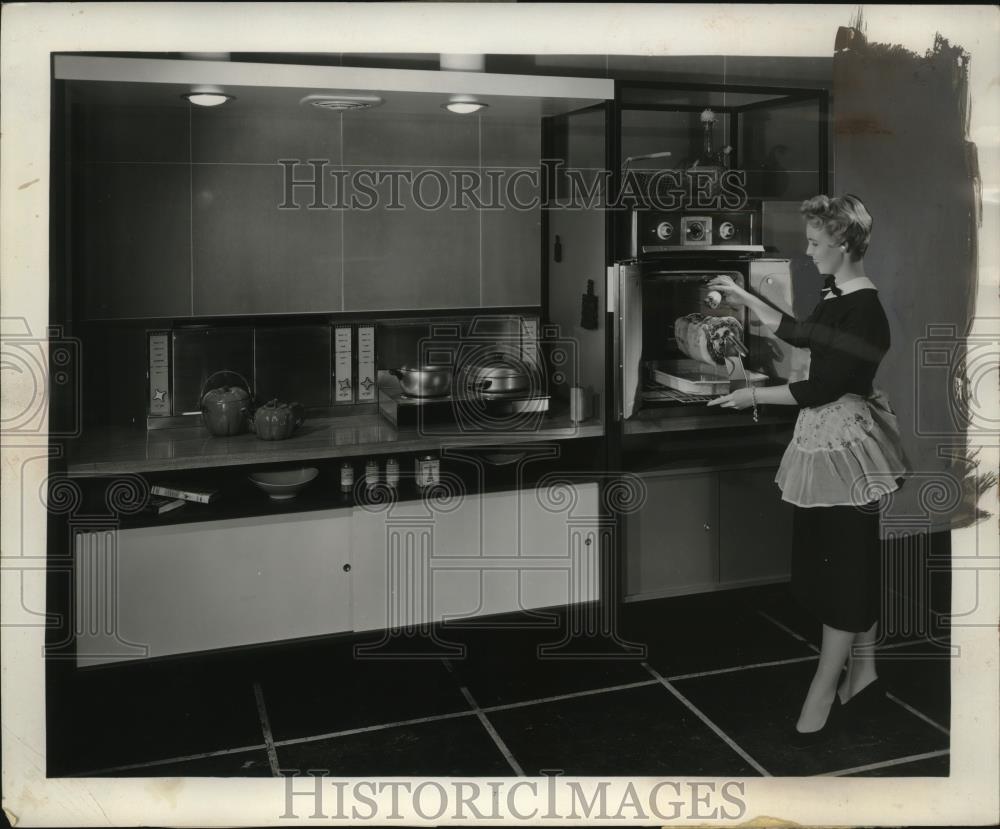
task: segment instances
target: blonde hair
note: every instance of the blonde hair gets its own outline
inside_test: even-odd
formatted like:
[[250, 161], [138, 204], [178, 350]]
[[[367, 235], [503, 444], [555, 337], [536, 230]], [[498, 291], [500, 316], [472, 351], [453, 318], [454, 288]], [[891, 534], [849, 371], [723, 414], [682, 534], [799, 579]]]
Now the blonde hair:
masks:
[[869, 246], [873, 221], [871, 215], [860, 199], [850, 193], [843, 196], [831, 198], [825, 195], [818, 195], [803, 202], [800, 211], [807, 223], [814, 227], [823, 227], [829, 235], [840, 244], [846, 245], [848, 254], [853, 261], [858, 261], [864, 256]]

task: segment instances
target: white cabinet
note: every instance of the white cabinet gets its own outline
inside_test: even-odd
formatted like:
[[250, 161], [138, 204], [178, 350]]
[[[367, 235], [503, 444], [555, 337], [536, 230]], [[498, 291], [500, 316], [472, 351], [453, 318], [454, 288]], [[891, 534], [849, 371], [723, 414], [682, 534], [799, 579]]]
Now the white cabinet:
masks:
[[101, 532], [78, 532], [75, 539], [77, 655], [81, 665], [155, 657], [339, 632], [351, 630], [350, 513], [346, 509], [276, 516]]
[[435, 622], [596, 600], [599, 594], [599, 536], [602, 530], [597, 483], [580, 483], [547, 488], [407, 501], [389, 505], [134, 529], [78, 532], [75, 538], [77, 655], [80, 666], [157, 657], [344, 632], [407, 627]]
[[355, 630], [394, 628], [594, 600], [598, 597], [598, 534], [601, 523], [597, 483], [583, 483], [551, 490], [544, 488], [404, 502], [379, 510], [356, 509], [353, 528], [354, 563], [353, 612]]

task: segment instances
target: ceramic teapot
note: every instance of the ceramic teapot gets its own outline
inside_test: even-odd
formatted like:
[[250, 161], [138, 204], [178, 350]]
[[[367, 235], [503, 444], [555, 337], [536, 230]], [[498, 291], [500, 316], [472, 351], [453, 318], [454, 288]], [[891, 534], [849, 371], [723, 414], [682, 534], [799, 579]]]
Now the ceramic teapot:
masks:
[[290, 404], [279, 402], [274, 399], [256, 409], [249, 421], [251, 430], [255, 432], [258, 438], [265, 440], [281, 440], [290, 437], [294, 432], [304, 421], [304, 408], [299, 404], [294, 402]]
[[208, 385], [209, 379], [223, 373], [234, 374], [244, 382], [246, 388], [235, 386], [222, 386], [210, 389], [202, 394], [201, 401], [202, 420], [212, 435], [224, 437], [241, 434], [246, 429], [247, 415], [250, 407], [251, 397], [249, 386], [240, 374], [233, 372], [223, 371], [213, 373], [207, 378], [203, 388]]

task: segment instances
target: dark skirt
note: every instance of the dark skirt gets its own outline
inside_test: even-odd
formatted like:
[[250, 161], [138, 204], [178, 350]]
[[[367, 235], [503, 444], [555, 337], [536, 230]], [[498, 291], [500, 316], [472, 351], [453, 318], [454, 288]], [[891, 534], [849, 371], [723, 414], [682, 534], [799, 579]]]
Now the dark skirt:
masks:
[[881, 596], [881, 552], [878, 504], [872, 504], [862, 508], [846, 506], [794, 508], [791, 580], [792, 591], [797, 600], [824, 624], [842, 631], [865, 632], [879, 619]]

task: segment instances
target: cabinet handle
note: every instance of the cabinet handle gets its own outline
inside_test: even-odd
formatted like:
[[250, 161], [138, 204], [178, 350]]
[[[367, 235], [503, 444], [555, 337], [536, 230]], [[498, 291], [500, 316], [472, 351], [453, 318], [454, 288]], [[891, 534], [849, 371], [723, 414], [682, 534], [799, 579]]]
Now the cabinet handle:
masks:
[[350, 572], [352, 568], [351, 569], [351, 564], [347, 563], [348, 564], [344, 564], [342, 568], [344, 572]]
[[703, 526], [703, 529], [706, 531], [710, 531], [711, 529], [710, 525], [707, 523], [706, 522]]
[[585, 545], [588, 546], [592, 545], [593, 539], [592, 537], [588, 536], [585, 540]]

